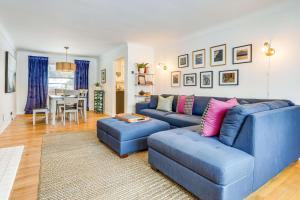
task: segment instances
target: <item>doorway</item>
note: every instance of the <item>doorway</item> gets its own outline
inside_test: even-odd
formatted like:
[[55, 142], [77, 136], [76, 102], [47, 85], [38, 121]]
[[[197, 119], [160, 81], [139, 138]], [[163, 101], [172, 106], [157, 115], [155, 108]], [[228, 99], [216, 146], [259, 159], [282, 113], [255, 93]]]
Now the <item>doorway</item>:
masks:
[[116, 90], [116, 114], [124, 113], [124, 106], [125, 102], [124, 97], [125, 96], [124, 91], [124, 71], [125, 73], [124, 66], [124, 62], [125, 64], [124, 58], [119, 58], [121, 59], [116, 60], [115, 65], [115, 70]]

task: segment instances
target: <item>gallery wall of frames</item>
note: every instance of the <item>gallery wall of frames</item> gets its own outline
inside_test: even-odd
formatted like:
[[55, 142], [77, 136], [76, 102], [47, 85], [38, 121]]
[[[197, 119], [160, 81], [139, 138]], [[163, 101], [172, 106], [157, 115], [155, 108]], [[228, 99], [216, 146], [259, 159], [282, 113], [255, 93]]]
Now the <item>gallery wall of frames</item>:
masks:
[[[199, 87], [205, 89], [211, 89], [215, 87], [213, 83], [214, 78], [218, 78], [218, 86], [239, 86], [239, 72], [238, 65], [246, 63], [252, 63], [252, 44], [248, 44], [234, 47], [228, 52], [227, 45], [222, 43], [221, 45], [213, 46], [208, 49], [202, 48], [204, 49], [195, 50], [191, 52], [178, 56], [178, 71], [171, 71], [171, 87], [181, 87], [181, 82], [184, 87], [193, 86], [197, 86], [199, 83]], [[235, 66], [235, 69], [225, 70], [219, 70], [216, 75], [211, 69], [216, 68], [220, 66], [230, 66], [228, 65]], [[200, 69], [200, 73], [186, 73], [182, 74], [181, 69], [189, 67], [193, 69]], [[226, 55], [229, 53], [231, 54], [230, 61], [227, 60], [228, 56]], [[209, 55], [209, 61], [206, 60], [206, 56], [207, 52]], [[188, 60], [191, 58], [193, 60]]]

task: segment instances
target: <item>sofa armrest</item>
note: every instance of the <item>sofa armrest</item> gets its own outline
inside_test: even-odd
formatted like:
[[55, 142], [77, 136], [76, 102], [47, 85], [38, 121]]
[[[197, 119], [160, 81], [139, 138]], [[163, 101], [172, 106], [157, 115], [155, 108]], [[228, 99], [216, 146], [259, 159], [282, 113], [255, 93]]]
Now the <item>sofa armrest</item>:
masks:
[[257, 113], [248, 116], [233, 146], [254, 156], [255, 157], [254, 180], [253, 190], [255, 190], [265, 183], [270, 179], [277, 174], [291, 163], [297, 160], [300, 156], [300, 106], [292, 106], [288, 107]]
[[136, 112], [137, 114], [141, 114], [140, 111], [144, 109], [148, 109], [150, 105], [150, 103], [142, 102], [140, 103], [136, 103], [135, 109], [136, 107]]

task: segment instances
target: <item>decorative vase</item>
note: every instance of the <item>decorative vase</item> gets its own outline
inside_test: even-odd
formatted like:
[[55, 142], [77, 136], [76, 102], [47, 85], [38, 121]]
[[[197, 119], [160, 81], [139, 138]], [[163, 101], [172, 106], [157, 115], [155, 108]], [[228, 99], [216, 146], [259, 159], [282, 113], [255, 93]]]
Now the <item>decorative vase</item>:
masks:
[[147, 74], [148, 72], [148, 67], [145, 67], [144, 69], [144, 73]]

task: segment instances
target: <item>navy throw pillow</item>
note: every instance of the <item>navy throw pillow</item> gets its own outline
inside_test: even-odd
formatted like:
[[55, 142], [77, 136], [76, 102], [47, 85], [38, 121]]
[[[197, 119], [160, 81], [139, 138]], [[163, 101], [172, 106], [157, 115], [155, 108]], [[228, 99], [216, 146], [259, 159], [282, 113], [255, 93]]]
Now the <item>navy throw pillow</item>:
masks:
[[158, 104], [158, 95], [151, 95], [150, 100], [149, 108], [152, 109], [156, 109]]

